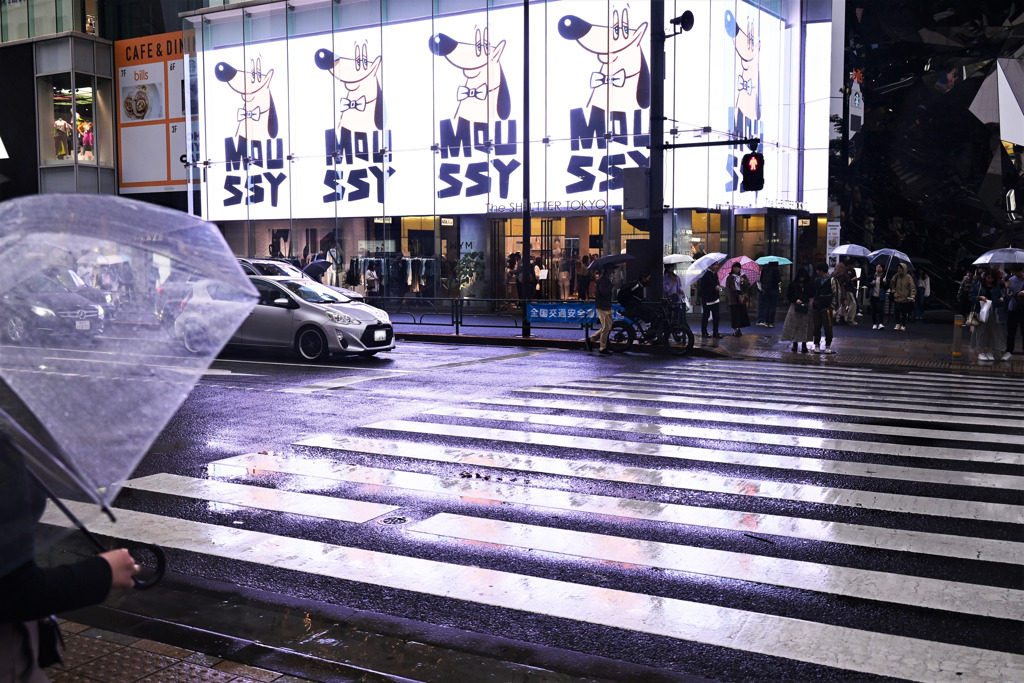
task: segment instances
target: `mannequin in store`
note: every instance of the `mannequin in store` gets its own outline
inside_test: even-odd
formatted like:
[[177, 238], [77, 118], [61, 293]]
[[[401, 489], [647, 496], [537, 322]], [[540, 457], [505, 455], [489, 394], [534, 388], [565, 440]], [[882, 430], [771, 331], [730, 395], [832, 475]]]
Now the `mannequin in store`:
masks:
[[344, 259], [340, 249], [336, 245], [327, 250], [327, 259], [331, 264], [325, 275], [325, 283], [329, 286], [342, 286]]

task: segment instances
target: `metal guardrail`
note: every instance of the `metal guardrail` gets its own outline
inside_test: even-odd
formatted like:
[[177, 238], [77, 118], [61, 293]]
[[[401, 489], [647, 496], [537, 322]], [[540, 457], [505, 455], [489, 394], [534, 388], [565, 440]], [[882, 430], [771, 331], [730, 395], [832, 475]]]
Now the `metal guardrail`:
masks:
[[[523, 300], [515, 299], [486, 298], [402, 297], [369, 297], [366, 302], [385, 310], [395, 324], [439, 327], [450, 326], [457, 336], [465, 328], [523, 329], [523, 324], [525, 305]], [[578, 322], [552, 324], [530, 321], [531, 329], [571, 330], [581, 328]], [[532, 303], [559, 304], [580, 304], [578, 300], [546, 300], [539, 301], [531, 300]]]

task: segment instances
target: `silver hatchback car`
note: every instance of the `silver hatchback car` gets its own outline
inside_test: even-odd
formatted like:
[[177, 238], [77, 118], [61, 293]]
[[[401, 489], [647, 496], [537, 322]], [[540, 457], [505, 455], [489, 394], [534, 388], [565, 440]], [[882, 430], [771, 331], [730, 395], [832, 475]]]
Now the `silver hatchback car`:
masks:
[[[304, 360], [322, 360], [331, 353], [369, 356], [395, 348], [394, 332], [387, 312], [364, 303], [352, 301], [336, 290], [311, 280], [285, 277], [251, 276], [250, 280], [260, 294], [258, 303], [229, 341], [230, 345], [280, 349], [293, 348]], [[206, 334], [199, 323], [200, 317], [196, 312], [219, 296], [201, 281], [182, 305], [182, 311], [175, 322], [176, 331], [188, 350], [195, 352], [203, 350]]]

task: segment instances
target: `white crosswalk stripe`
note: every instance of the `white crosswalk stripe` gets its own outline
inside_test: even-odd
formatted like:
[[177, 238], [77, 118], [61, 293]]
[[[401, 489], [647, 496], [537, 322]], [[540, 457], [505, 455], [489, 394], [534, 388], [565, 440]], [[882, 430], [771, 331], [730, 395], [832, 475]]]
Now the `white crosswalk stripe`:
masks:
[[[160, 474], [127, 482], [132, 491], [335, 521], [344, 526], [331, 543], [236, 528], [212, 518], [173, 519], [135, 509], [118, 511], [119, 524], [96, 531], [215, 557], [533, 614], [721, 648], [737, 656], [765, 656], [817, 666], [839, 678], [875, 675], [921, 681], [1024, 681], [1024, 617], [1024, 454], [1008, 406], [1024, 405], [1024, 389], [1017, 383], [997, 384], [998, 401], [985, 379], [953, 378], [942, 389], [925, 373], [882, 375], [852, 368], [794, 368], [779, 364], [710, 362], [676, 367], [545, 387], [530, 387], [456, 406], [433, 407], [402, 419], [377, 420], [349, 433], [302, 435], [293, 453], [248, 453], [209, 463], [207, 480]], [[360, 548], [361, 527], [387, 515], [406, 515], [412, 523], [392, 527], [412, 548], [406, 553]], [[829, 389], [835, 382], [871, 388], [877, 402], [852, 401]], [[765, 597], [740, 606], [722, 598], [756, 585]], [[763, 396], [739, 388], [766, 375], [779, 390]], [[59, 515], [48, 509], [45, 522], [63, 525]], [[814, 613], [821, 599], [834, 608]], [[558, 578], [544, 575], [554, 562]], [[892, 614], [891, 622], [869, 615]], [[710, 580], [715, 590], [697, 590]]]

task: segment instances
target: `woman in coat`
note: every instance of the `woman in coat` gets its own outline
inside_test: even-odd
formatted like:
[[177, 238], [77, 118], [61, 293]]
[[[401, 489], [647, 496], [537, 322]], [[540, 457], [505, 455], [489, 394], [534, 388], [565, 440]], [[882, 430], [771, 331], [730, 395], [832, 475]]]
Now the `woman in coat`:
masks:
[[810, 312], [810, 305], [814, 295], [813, 287], [809, 276], [805, 270], [801, 269], [796, 275], [795, 279], [788, 284], [787, 297], [790, 304], [784, 323], [781, 337], [782, 341], [792, 341], [792, 352], [796, 352], [798, 343], [801, 344], [801, 353], [808, 353], [807, 343], [813, 339], [813, 318]]
[[992, 269], [987, 269], [971, 290], [970, 299], [976, 310], [989, 301], [990, 309], [986, 320], [976, 327], [971, 339], [971, 345], [976, 351], [978, 360], [988, 362], [996, 360], [1009, 361], [1011, 357], [1006, 348], [1006, 335], [1005, 331], [1006, 309], [1005, 290]]
[[744, 284], [745, 280], [742, 275], [741, 263], [734, 262], [725, 283], [726, 298], [730, 313], [730, 321], [733, 328], [733, 336], [742, 336], [741, 328], [750, 325], [747, 310], [747, 302], [749, 294], [749, 283]]
[[897, 272], [890, 282], [890, 286], [894, 299], [896, 323], [893, 330], [906, 331], [906, 323], [909, 319], [916, 294], [916, 289], [913, 279], [907, 272], [905, 263], [898, 263]]

